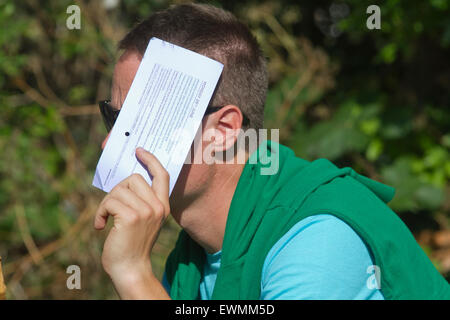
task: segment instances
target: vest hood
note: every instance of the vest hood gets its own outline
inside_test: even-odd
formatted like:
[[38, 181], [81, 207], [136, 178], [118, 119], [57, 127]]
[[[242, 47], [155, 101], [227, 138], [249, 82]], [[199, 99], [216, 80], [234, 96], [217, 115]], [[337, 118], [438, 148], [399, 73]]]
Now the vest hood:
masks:
[[[270, 180], [270, 186], [264, 190], [265, 194], [264, 198], [274, 201], [273, 205], [286, 205], [287, 203], [277, 203], [277, 199], [280, 193], [297, 194], [300, 188], [307, 195], [313, 192], [322, 185], [329, 183], [333, 180], [350, 176], [368, 189], [382, 201], [386, 203], [390, 202], [393, 198], [396, 190], [392, 187], [359, 174], [350, 167], [340, 168], [336, 167], [333, 163], [326, 159], [321, 158], [313, 161], [308, 161], [297, 157], [291, 149], [270, 140], [261, 143], [257, 151], [252, 154], [248, 161], [253, 170], [260, 170], [254, 174], [265, 175], [263, 174], [272, 175], [267, 179]], [[284, 161], [279, 161], [281, 157]], [[296, 202], [294, 199], [292, 205]]]

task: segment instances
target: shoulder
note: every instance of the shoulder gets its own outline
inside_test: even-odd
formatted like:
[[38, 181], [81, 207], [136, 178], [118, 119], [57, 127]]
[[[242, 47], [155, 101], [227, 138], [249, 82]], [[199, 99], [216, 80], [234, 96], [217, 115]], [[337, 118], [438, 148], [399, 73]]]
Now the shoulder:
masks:
[[379, 299], [383, 297], [378, 289], [368, 289], [367, 280], [370, 276], [367, 270], [373, 264], [371, 254], [361, 238], [350, 226], [340, 219], [330, 214], [320, 214], [303, 219], [291, 228], [271, 249], [267, 255], [263, 266], [261, 282], [261, 299]]

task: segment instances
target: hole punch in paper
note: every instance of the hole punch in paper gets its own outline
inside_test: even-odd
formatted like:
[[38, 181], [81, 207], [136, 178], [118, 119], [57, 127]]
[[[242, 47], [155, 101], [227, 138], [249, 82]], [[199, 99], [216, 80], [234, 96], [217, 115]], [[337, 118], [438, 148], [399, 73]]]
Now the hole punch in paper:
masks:
[[171, 193], [180, 172], [221, 74], [223, 67], [221, 63], [202, 55], [156, 38], [151, 38], [149, 43], [106, 145], [101, 155], [97, 165], [92, 185], [108, 193], [119, 183], [133, 173], [140, 173], [151, 186], [151, 178], [145, 167], [139, 163], [135, 155], [136, 148], [141, 147], [155, 155], [169, 173]]

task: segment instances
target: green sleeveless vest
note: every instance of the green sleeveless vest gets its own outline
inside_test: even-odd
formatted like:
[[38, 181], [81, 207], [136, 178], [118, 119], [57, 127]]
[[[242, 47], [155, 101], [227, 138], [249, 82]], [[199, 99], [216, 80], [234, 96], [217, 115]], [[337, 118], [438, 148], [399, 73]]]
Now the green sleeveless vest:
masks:
[[[437, 270], [417, 243], [408, 229], [394, 212], [386, 204], [394, 196], [394, 189], [358, 174], [350, 168], [338, 168], [329, 161], [324, 159], [309, 162], [299, 158], [288, 148], [267, 140], [252, 154], [244, 168], [232, 200], [227, 220], [222, 250], [221, 266], [218, 272], [213, 293], [213, 299], [259, 299], [262, 267], [267, 254], [274, 244], [299, 221], [307, 217], [318, 214], [331, 214], [346, 222], [361, 237], [372, 253], [375, 265], [379, 268], [380, 289], [386, 299], [450, 299], [450, 286]], [[204, 250], [189, 237], [186, 232], [181, 231], [174, 249], [167, 260], [166, 269], [166, 276], [171, 288], [170, 296], [174, 299], [199, 299], [199, 289], [205, 258]], [[261, 170], [270, 166], [278, 168], [278, 173], [271, 175], [263, 175]]]

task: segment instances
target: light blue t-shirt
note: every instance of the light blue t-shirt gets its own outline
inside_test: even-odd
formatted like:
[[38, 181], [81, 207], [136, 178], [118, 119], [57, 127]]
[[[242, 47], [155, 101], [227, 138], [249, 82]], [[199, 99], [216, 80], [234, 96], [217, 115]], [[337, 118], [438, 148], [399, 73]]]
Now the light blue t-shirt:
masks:
[[[380, 300], [384, 298], [380, 290], [370, 281], [373, 276], [373, 262], [370, 252], [362, 240], [354, 230], [343, 221], [332, 215], [322, 214], [308, 217], [302, 220], [295, 225], [281, 238], [276, 243], [267, 254], [262, 271], [260, 299], [265, 300], [285, 299], [290, 300], [302, 300], [313, 299], [318, 300], [335, 299]], [[203, 301], [211, 299], [217, 274], [220, 267], [221, 251], [211, 254], [206, 253], [206, 259], [203, 278], [200, 284], [200, 296]], [[170, 287], [164, 274], [163, 284], [168, 292]]]

